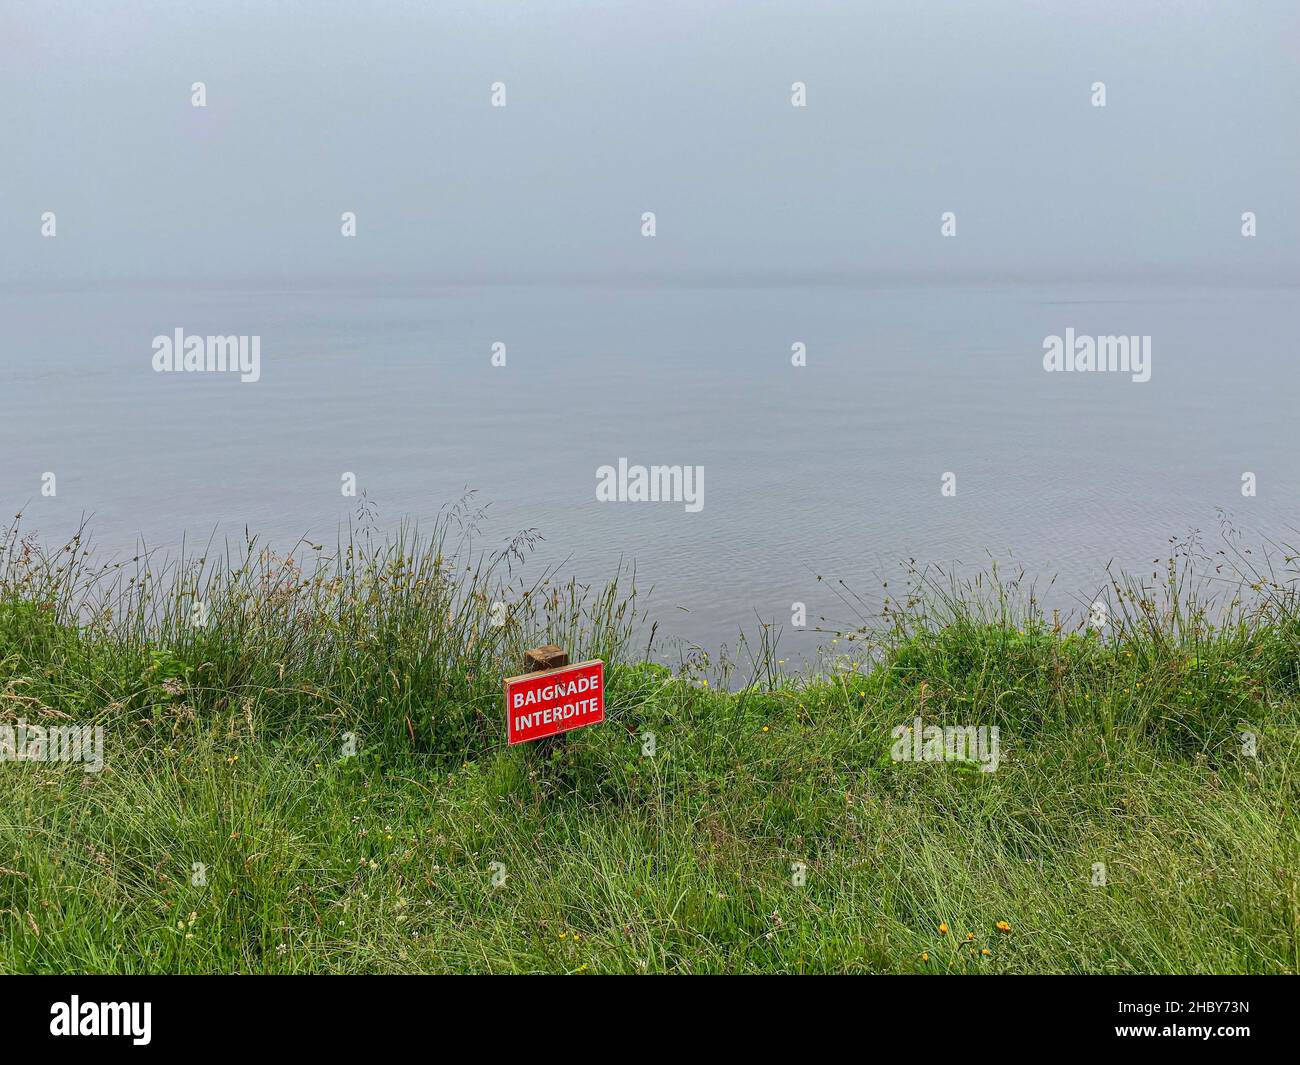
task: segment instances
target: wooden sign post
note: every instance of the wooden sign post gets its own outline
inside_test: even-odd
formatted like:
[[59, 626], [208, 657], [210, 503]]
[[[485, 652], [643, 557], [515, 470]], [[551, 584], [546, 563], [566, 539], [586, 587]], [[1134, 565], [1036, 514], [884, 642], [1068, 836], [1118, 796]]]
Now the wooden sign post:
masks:
[[[568, 653], [557, 645], [551, 644], [527, 650], [525, 654], [525, 673], [539, 672], [551, 669], [563, 668], [569, 664]], [[549, 758], [553, 751], [567, 747], [567, 734], [560, 733], [537, 740], [533, 751], [540, 757]]]
[[557, 645], [551, 644], [531, 649], [525, 652], [525, 673], [561, 668], [569, 664], [568, 653]]

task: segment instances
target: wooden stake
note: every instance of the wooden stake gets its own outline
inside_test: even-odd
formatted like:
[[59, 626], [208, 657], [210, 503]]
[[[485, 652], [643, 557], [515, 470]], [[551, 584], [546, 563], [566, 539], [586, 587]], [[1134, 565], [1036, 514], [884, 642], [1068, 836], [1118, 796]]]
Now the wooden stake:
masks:
[[[524, 656], [524, 672], [528, 673], [564, 667], [569, 664], [569, 657], [566, 651], [557, 645], [551, 644], [527, 650]], [[527, 745], [534, 750], [534, 755], [544, 760], [549, 760], [554, 751], [567, 747], [568, 732], [564, 732], [537, 740]]]
[[527, 650], [524, 656], [524, 673], [564, 667], [569, 664], [569, 658], [567, 653], [557, 645], [551, 644]]

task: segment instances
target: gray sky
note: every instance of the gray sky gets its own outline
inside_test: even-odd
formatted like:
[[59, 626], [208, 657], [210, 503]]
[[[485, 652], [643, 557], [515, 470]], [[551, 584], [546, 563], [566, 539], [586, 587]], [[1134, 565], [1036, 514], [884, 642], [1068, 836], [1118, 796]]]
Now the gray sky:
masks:
[[[0, 280], [401, 278], [448, 280], [679, 277], [689, 279], [865, 276], [1178, 277], [1294, 284], [1300, 274], [1300, 4], [1287, 2], [869, 3], [403, 3], [71, 2], [0, 0]], [[341, 238], [339, 214], [358, 212], [359, 237]], [[57, 212], [58, 238], [40, 237], [41, 212]], [[808, 108], [790, 106], [791, 82], [807, 82]], [[940, 214], [957, 212], [957, 238], [940, 238]], [[1259, 236], [1242, 239], [1240, 214], [1257, 212]], [[190, 106], [191, 82], [207, 83], [207, 109]], [[491, 82], [506, 82], [508, 107], [490, 107]], [[656, 211], [658, 236], [641, 238], [640, 214]], [[1092, 82], [1106, 82], [1107, 107], [1090, 105]]]

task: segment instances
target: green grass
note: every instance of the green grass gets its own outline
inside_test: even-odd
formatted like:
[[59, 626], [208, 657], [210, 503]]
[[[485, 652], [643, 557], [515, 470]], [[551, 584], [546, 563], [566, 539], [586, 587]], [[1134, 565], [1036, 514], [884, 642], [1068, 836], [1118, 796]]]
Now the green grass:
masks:
[[[40, 762], [0, 762], [0, 970], [7, 972], [1260, 972], [1300, 971], [1300, 613], [1290, 578], [1235, 554], [1226, 586], [1223, 560], [1176, 556], [1154, 586], [1117, 578], [1104, 593], [1113, 619], [1102, 633], [1041, 616], [1030, 593], [996, 575], [964, 586], [919, 573], [882, 614], [845, 629], [833, 657], [795, 677], [778, 673], [774, 629], [764, 629], [731, 665], [650, 665], [628, 572], [602, 589], [517, 576], [531, 537], [493, 554], [475, 550], [472, 509], [457, 508], [426, 536], [409, 530], [377, 545], [363, 529], [334, 551], [303, 544], [288, 561], [251, 542], [232, 555], [94, 567], [79, 540], [49, 554], [11, 528], [0, 556], [0, 723], [99, 723], [106, 727], [104, 771]], [[504, 748], [500, 682], [527, 646], [552, 641], [608, 663], [608, 722], [575, 732], [551, 751]], [[999, 726], [1002, 766], [987, 774], [961, 764], [893, 762], [891, 729], [920, 715], [926, 723]], [[1242, 732], [1256, 736], [1257, 756], [1243, 754]], [[207, 625], [192, 624], [196, 602], [207, 603]]]

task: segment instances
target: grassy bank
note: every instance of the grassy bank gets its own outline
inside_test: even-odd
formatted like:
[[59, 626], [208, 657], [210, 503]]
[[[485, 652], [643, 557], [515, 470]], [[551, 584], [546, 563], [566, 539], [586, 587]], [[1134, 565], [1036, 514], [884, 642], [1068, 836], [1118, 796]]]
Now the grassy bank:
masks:
[[[1278, 573], [1240, 555], [1168, 560], [1150, 582], [1112, 582], [1105, 626], [1040, 615], [1031, 596], [1000, 582], [959, 586], [922, 576], [834, 646], [846, 653], [797, 678], [780, 675], [769, 629], [728, 670], [693, 659], [653, 665], [627, 573], [604, 589], [519, 576], [531, 536], [486, 555], [473, 547], [473, 514], [460, 509], [428, 534], [378, 542], [362, 529], [337, 548], [305, 544], [286, 558], [249, 543], [156, 568], [148, 556], [96, 568], [79, 540], [49, 553], [11, 529], [0, 557], [0, 724], [103, 724], [104, 770], [37, 761], [0, 763], [0, 969], [9, 972], [1295, 972], [1300, 969], [1300, 606], [1285, 557]], [[527, 646], [550, 641], [608, 662], [609, 718], [548, 753], [504, 748], [500, 682]], [[966, 762], [894, 761], [892, 730], [920, 718], [924, 724], [997, 726], [1002, 760], [993, 773]]]

